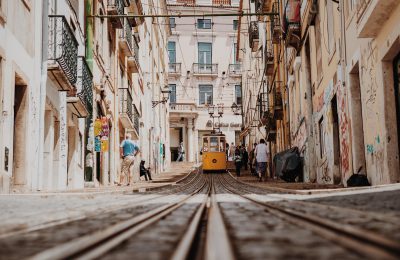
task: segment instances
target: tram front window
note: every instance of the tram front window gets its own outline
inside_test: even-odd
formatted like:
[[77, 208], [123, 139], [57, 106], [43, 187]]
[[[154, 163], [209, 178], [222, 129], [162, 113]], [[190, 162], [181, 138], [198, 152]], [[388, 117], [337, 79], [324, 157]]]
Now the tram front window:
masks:
[[225, 139], [226, 138], [222, 137], [221, 136], [219, 145], [220, 147], [220, 152], [224, 152], [226, 147], [225, 146]]
[[219, 146], [218, 137], [210, 137], [210, 152], [218, 152], [219, 150]]

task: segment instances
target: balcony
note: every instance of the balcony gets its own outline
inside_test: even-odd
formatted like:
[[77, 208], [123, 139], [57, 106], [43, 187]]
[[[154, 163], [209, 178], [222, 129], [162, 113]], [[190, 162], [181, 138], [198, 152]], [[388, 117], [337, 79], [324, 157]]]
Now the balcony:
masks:
[[[125, 6], [129, 6], [129, 3], [125, 3], [127, 2], [123, 0], [107, 0], [107, 15], [123, 15]], [[122, 28], [124, 23], [124, 19], [123, 18], [119, 18], [113, 17], [115, 18], [109, 18], [109, 20], [115, 28], [121, 29]]]
[[273, 76], [274, 72], [274, 51], [272, 41], [268, 40], [266, 41], [266, 45], [264, 49], [264, 57], [265, 65], [264, 70], [265, 68], [265, 74], [268, 76]]
[[187, 118], [196, 118], [198, 115], [198, 109], [196, 103], [170, 103], [170, 119], [172, 119], [172, 121], [180, 121], [182, 117]]
[[218, 74], [218, 64], [213, 64], [193, 63], [192, 70], [194, 75], [201, 76], [217, 76]]
[[241, 63], [236, 63], [234, 64], [229, 64], [228, 73], [229, 76], [234, 77], [241, 77], [242, 75], [242, 68]]
[[265, 127], [266, 131], [267, 141], [270, 142], [275, 142], [276, 138], [276, 132], [277, 134], [276, 127], [276, 121], [273, 116], [271, 112], [268, 110], [264, 112], [263, 115], [260, 120]]
[[277, 89], [276, 82], [273, 91], [273, 100], [274, 108], [273, 106], [274, 112], [274, 118], [277, 120], [282, 120], [283, 118], [283, 105], [282, 94], [279, 89], [278, 91]]
[[136, 131], [135, 135], [136, 134], [139, 139], [139, 134], [140, 134], [139, 130], [140, 126], [139, 120], [140, 116], [138, 111], [135, 105], [134, 106], [134, 111], [133, 109], [134, 117], [133, 124], [135, 132]]
[[119, 88], [119, 93], [118, 91], [119, 97], [119, 116], [122, 126], [127, 129], [133, 129], [134, 125], [133, 108], [133, 101], [131, 91], [127, 88]]
[[133, 54], [133, 42], [132, 27], [128, 20], [125, 20], [124, 23], [124, 27], [120, 30], [119, 35], [119, 47], [122, 53], [126, 56], [132, 56]]
[[77, 72], [78, 50], [78, 43], [64, 16], [53, 16], [49, 16], [49, 34], [48, 57], [48, 76], [50, 78], [58, 83], [59, 90], [70, 91], [74, 91], [74, 85], [77, 80]]
[[[143, 8], [142, 4], [140, 0], [130, 0], [130, 6], [129, 4], [128, 14], [134, 14], [143, 15]], [[143, 17], [137, 18], [130, 17], [126, 19], [130, 22], [130, 24], [135, 27], [143, 23], [144, 22], [144, 18]]]
[[300, 13], [301, 5], [300, 1], [296, 0], [289, 0], [286, 6], [285, 13], [285, 17], [286, 21], [285, 24], [286, 42], [286, 46], [288, 46], [292, 47], [296, 49], [299, 49], [301, 42], [301, 34]]
[[212, 0], [212, 4], [214, 5], [221, 6], [231, 6], [231, 1], [229, 0]]
[[170, 75], [176, 76], [180, 76], [181, 74], [181, 63], [169, 63], [168, 68], [169, 66], [169, 70], [168, 70]]
[[132, 42], [131, 40], [132, 46], [131, 44], [131, 49], [133, 52], [131, 56], [128, 56], [128, 60], [127, 58], [128, 64], [128, 72], [133, 73], [138, 73], [140, 69], [139, 56], [139, 47], [137, 37], [136, 35], [132, 37]]
[[256, 21], [252, 21], [251, 23], [250, 21], [249, 32], [249, 40], [250, 48], [251, 48], [253, 52], [257, 51], [259, 46], [259, 39], [258, 22]]
[[358, 37], [363, 38], [375, 38], [382, 29], [383, 24], [387, 21], [392, 11], [395, 10], [399, 3], [399, 0], [359, 0], [356, 7], [357, 17], [357, 27]]
[[79, 117], [83, 117], [92, 116], [93, 108], [93, 76], [86, 62], [85, 57], [80, 56], [78, 60], [78, 71], [77, 88], [80, 92], [76, 94], [76, 91], [70, 91], [67, 96], [67, 102], [71, 110], [76, 112]]
[[[281, 21], [280, 20], [280, 15], [275, 15], [271, 16], [271, 28], [272, 42], [273, 44], [277, 44], [280, 42], [280, 38], [282, 33]], [[277, 1], [273, 3], [272, 10], [273, 13], [279, 13], [279, 2]]]

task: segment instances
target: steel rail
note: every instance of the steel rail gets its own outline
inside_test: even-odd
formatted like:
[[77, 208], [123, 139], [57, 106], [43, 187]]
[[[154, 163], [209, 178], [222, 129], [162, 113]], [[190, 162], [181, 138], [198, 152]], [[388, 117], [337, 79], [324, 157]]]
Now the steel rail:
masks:
[[187, 195], [183, 198], [173, 203], [161, 206], [143, 214], [136, 216], [131, 219], [118, 223], [107, 228], [90, 234], [85, 235], [77, 239], [54, 247], [46, 250], [31, 257], [32, 260], [50, 260], [75, 258], [80, 259], [95, 259], [101, 256], [121, 243], [128, 239], [133, 235], [155, 223], [182, 206], [191, 198], [202, 190], [208, 182], [204, 181], [203, 184], [194, 191]]
[[234, 254], [233, 247], [230, 241], [229, 237], [228, 232], [224, 223], [223, 217], [217, 201], [214, 182], [214, 178], [211, 178], [213, 191], [211, 195], [211, 205], [209, 213], [209, 219], [207, 228], [207, 232], [205, 250], [206, 248], [205, 255], [207, 260], [222, 260], [220, 259], [228, 260], [232, 260], [236, 259]]
[[[83, 215], [72, 217], [51, 221], [52, 222], [38, 224], [27, 228], [17, 230], [7, 231], [0, 234], [0, 239], [4, 239], [4, 238], [17, 235], [40, 230], [64, 224], [75, 221], [83, 220], [89, 218], [91, 214], [87, 215]], [[128, 205], [131, 208], [143, 205], [143, 203], [165, 197], [165, 194], [161, 194], [162, 190], [148, 195], [152, 197], [140, 198], [132, 202], [128, 201], [117, 206], [107, 208], [101, 213], [108, 213], [119, 210], [126, 209]], [[192, 171], [188, 174], [176, 181], [175, 183], [178, 184], [186, 180], [193, 175], [199, 174], [198, 169]], [[185, 190], [181, 188], [191, 185], [194, 180], [196, 180], [196, 176], [177, 190], [167, 195], [169, 196], [172, 195], [177, 194], [183, 190]], [[160, 189], [165, 188], [169, 185], [165, 185], [157, 188]], [[96, 207], [92, 207], [93, 209], [97, 209]], [[42, 213], [37, 215], [44, 215]], [[175, 189], [176, 187], [172, 187]]]
[[212, 187], [211, 189], [212, 183], [209, 183], [209, 185], [206, 198], [203, 201], [197, 210], [187, 229], [184, 234], [181, 238], [175, 250], [170, 259], [173, 260], [184, 260], [188, 258], [190, 251], [194, 245], [195, 238], [198, 233], [200, 224], [206, 208], [209, 203], [209, 199], [211, 195]]
[[279, 15], [279, 13], [274, 12], [256, 13], [252, 13], [239, 12], [235, 13], [215, 13], [193, 14], [165, 14], [143, 15], [135, 15], [131, 14], [115, 15], [88, 15], [85, 17], [90, 18], [147, 18], [145, 17], [155, 18], [159, 17], [161, 18], [165, 17], [166, 18], [172, 18], [193, 17], [228, 17], [233, 16], [237, 17], [250, 16], [270, 16]]
[[[271, 213], [288, 221], [296, 225], [309, 228], [312, 231], [348, 249], [353, 250], [359, 254], [369, 257], [373, 257], [377, 259], [397, 259], [400, 255], [400, 244], [381, 235], [370, 231], [345, 224], [340, 224], [327, 219], [300, 212], [273, 204], [255, 199], [249, 196], [238, 193], [234, 188], [225, 178], [218, 178], [223, 180], [226, 183], [219, 182], [230, 192], [256, 204], [263, 206]], [[231, 176], [234, 181], [237, 181]]]

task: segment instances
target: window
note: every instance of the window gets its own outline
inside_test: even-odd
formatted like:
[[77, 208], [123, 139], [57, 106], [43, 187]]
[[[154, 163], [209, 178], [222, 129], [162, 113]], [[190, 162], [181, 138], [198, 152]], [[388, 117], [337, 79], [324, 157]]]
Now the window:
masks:
[[176, 103], [176, 84], [169, 84], [168, 87], [169, 85], [169, 89], [171, 92], [169, 98], [170, 96], [170, 103]]
[[320, 151], [320, 157], [322, 158], [324, 156], [325, 152], [324, 136], [323, 123], [323, 117], [320, 118], [322, 119], [320, 119], [318, 124], [319, 130], [319, 135]]
[[198, 19], [197, 22], [197, 28], [200, 29], [211, 29], [211, 19]]
[[242, 103], [242, 98], [241, 85], [235, 85], [235, 102], [237, 105], [241, 105]]
[[238, 30], [238, 20], [233, 20], [233, 30]]
[[199, 44], [198, 42], [198, 62], [201, 64], [211, 64], [212, 62], [212, 44], [210, 43], [204, 43], [200, 42]]
[[238, 62], [237, 57], [237, 43], [234, 43], [233, 46], [233, 63], [236, 64]]
[[213, 99], [213, 94], [212, 85], [200, 85], [199, 88], [199, 104], [201, 105], [205, 105], [207, 104], [212, 105]]
[[169, 41], [171, 42], [168, 42], [168, 49], [169, 63], [176, 63], [176, 44], [177, 43]]
[[169, 20], [170, 28], [176, 28], [175, 18], [170, 17]]

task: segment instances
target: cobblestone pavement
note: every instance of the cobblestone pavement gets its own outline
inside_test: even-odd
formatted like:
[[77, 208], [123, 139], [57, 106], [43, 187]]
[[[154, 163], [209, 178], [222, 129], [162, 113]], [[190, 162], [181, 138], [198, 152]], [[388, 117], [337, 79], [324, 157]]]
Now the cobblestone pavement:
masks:
[[[83, 196], [75, 194], [52, 195], [24, 195], [0, 196], [0, 206], [2, 210], [0, 217], [0, 259], [25, 259], [44, 250], [115, 225], [119, 223], [144, 214], [179, 200], [184, 196], [188, 196], [207, 180], [213, 179], [217, 201], [222, 213], [235, 256], [240, 259], [373, 259], [345, 247], [305, 226], [281, 217], [260, 204], [249, 201], [240, 195], [250, 196], [274, 205], [334, 222], [340, 225], [346, 225], [377, 234], [396, 242], [400, 242], [400, 204], [398, 198], [400, 190], [382, 191], [378, 189], [367, 191], [353, 191], [351, 195], [339, 195], [334, 193], [307, 195], [286, 194], [282, 191], [276, 191], [267, 187], [246, 185], [228, 175], [200, 175], [195, 171], [185, 179], [175, 185], [162, 187], [152, 192], [140, 193], [106, 193], [99, 196]], [[102, 259], [169, 259], [204, 197], [199, 194], [186, 201], [183, 205], [153, 224], [138, 232], [116, 248], [103, 255]], [[29, 233], [20, 231], [31, 226]], [[203, 186], [200, 193], [204, 193], [207, 186]], [[5, 235], [13, 231], [18, 231], [11, 235]], [[238, 194], [232, 194], [234, 189]]]

